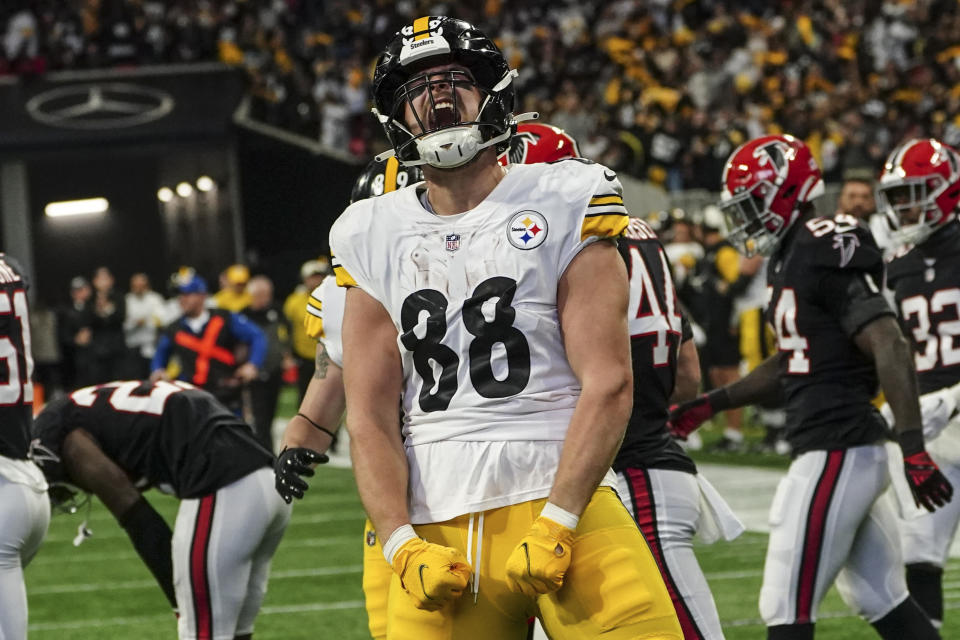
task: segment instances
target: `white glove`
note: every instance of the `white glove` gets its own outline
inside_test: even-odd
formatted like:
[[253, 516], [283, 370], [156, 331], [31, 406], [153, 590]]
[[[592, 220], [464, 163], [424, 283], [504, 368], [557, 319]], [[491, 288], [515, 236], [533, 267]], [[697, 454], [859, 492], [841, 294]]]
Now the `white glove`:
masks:
[[[923, 395], [919, 397], [924, 440], [929, 442], [938, 436], [958, 413], [958, 401], [957, 396], [960, 392], [960, 384]], [[894, 424], [893, 415], [888, 403], [884, 403], [880, 410], [883, 417], [892, 428]]]

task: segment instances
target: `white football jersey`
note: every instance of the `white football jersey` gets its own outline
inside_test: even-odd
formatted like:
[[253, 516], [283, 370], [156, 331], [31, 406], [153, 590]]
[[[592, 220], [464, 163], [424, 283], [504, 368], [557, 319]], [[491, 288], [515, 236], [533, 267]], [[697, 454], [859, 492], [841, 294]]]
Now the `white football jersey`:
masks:
[[307, 313], [304, 319], [304, 324], [307, 335], [322, 342], [331, 361], [339, 367], [343, 367], [341, 333], [342, 329], [345, 295], [346, 289], [337, 286], [335, 278], [328, 277], [312, 291], [307, 304]]
[[[557, 310], [557, 283], [572, 260], [585, 246], [604, 238], [618, 238], [629, 222], [618, 181], [612, 170], [574, 158], [552, 164], [516, 165], [478, 207], [458, 215], [438, 216], [422, 207], [416, 185], [351, 205], [337, 221], [329, 235], [338, 285], [357, 286], [382, 303], [398, 329], [398, 345], [404, 370], [404, 436], [410, 461], [413, 512], [426, 510], [439, 519], [450, 510], [435, 510], [429, 487], [418, 497], [418, 482], [433, 482], [421, 474], [427, 458], [432, 469], [444, 457], [435, 449], [412, 450], [435, 443], [555, 442], [556, 459], [545, 465], [554, 469], [581, 389], [566, 359]], [[500, 461], [472, 446], [469, 460], [453, 458], [455, 466], [478, 487]], [[479, 495], [475, 490], [459, 497], [468, 503], [461, 512], [513, 503], [502, 495]], [[503, 494], [503, 487], [489, 487], [479, 493]], [[554, 474], [546, 468], [548, 492]], [[441, 489], [451, 492], [450, 477]]]

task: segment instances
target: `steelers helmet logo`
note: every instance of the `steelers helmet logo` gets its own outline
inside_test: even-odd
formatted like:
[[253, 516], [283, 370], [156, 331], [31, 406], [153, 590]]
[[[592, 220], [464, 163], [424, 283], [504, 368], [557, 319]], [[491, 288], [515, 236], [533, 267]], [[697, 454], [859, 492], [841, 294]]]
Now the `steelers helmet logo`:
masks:
[[537, 212], [530, 210], [523, 210], [513, 215], [507, 227], [507, 236], [510, 243], [515, 247], [522, 250], [528, 250], [540, 246], [547, 238], [548, 226], [544, 216]]

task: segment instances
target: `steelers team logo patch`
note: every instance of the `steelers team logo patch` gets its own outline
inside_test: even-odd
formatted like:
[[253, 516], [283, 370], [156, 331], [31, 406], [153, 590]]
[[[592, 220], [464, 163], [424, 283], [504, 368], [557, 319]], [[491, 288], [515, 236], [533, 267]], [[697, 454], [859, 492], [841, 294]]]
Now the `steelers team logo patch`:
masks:
[[530, 210], [523, 210], [513, 215], [507, 227], [507, 236], [510, 243], [515, 247], [522, 250], [528, 250], [540, 246], [545, 240], [547, 236], [548, 226], [544, 216], [537, 212]]

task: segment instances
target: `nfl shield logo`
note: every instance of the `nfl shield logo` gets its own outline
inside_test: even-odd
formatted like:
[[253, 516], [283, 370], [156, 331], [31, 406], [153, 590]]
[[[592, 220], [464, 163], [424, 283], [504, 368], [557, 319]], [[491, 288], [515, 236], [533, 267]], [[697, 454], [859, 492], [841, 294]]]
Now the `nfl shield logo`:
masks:
[[368, 530], [366, 533], [366, 539], [365, 539], [367, 546], [374, 546], [376, 543], [376, 533], [372, 530]]
[[445, 236], [445, 247], [447, 251], [452, 252], [457, 251], [460, 247], [460, 242], [461, 238], [460, 234], [454, 234], [449, 234]]

